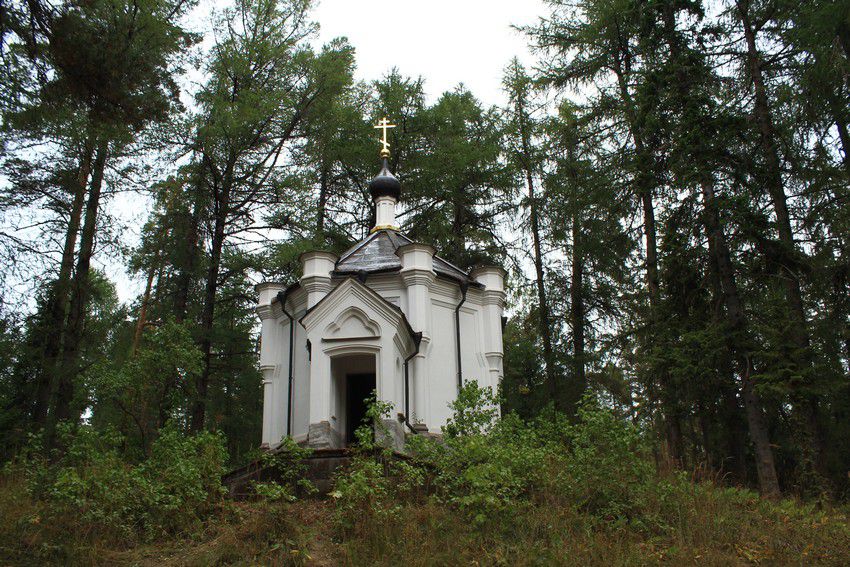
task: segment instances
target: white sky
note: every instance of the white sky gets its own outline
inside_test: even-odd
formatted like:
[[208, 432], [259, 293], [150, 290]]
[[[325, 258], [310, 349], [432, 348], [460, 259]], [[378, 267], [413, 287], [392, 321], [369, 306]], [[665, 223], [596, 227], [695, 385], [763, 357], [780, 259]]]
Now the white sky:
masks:
[[433, 102], [444, 92], [462, 83], [487, 106], [503, 102], [501, 87], [502, 71], [514, 55], [527, 65], [532, 62], [525, 37], [510, 26], [534, 23], [544, 12], [543, 2], [538, 0], [388, 0], [381, 2], [362, 0], [320, 0], [313, 17], [321, 26], [319, 44], [324, 43], [335, 37], [346, 36], [356, 51], [356, 78], [370, 80], [379, 78], [395, 66], [403, 75], [424, 77], [429, 102]]

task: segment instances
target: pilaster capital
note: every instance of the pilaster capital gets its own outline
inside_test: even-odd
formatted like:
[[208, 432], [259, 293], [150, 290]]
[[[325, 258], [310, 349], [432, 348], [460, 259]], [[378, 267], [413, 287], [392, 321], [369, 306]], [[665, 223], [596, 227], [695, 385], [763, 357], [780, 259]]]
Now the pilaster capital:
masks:
[[327, 292], [330, 290], [331, 282], [330, 276], [311, 275], [302, 277], [300, 281], [301, 285], [307, 293], [322, 292]]
[[419, 268], [405, 268], [400, 271], [400, 274], [406, 286], [409, 287], [417, 285], [423, 285], [430, 288], [436, 278], [436, 274], [431, 270]]
[[271, 304], [264, 304], [256, 307], [255, 311], [261, 320], [265, 320], [274, 317], [273, 309]]
[[485, 356], [492, 366], [492, 364], [503, 360], [504, 356], [503, 352], [495, 351], [491, 351], [486, 353], [485, 352]]
[[431, 344], [431, 338], [424, 330], [419, 343], [419, 347], [417, 355], [413, 358], [426, 358], [429, 352]]
[[504, 291], [498, 290], [485, 289], [482, 293], [482, 304], [487, 305], [495, 305], [502, 309], [504, 308], [506, 298], [506, 294]]

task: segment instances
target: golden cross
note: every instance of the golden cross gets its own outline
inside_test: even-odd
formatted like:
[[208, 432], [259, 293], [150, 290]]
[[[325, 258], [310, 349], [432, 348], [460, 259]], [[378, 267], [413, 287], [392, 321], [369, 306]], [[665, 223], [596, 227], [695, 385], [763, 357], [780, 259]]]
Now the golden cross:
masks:
[[381, 141], [382, 144], [381, 157], [388, 157], [390, 152], [389, 151], [390, 146], [387, 140], [387, 129], [396, 127], [396, 125], [390, 124], [387, 117], [385, 117], [377, 123], [379, 124], [372, 128], [378, 129], [382, 129], [383, 133]]

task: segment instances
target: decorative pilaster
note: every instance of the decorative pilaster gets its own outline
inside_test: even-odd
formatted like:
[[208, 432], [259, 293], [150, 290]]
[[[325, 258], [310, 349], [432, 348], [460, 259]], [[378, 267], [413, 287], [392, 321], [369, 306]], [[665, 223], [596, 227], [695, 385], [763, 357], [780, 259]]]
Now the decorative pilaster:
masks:
[[474, 269], [471, 274], [476, 281], [484, 286], [482, 298], [484, 321], [485, 356], [488, 363], [490, 378], [490, 386], [496, 390], [503, 376], [503, 352], [502, 319], [506, 295], [504, 289], [505, 270], [496, 266], [481, 266]]
[[399, 248], [395, 253], [401, 258], [402, 268], [400, 273], [407, 289], [407, 308], [406, 315], [413, 329], [423, 333], [418, 352], [410, 362], [411, 410], [415, 419], [421, 422], [427, 422], [429, 418], [429, 398], [427, 394], [428, 361], [426, 354], [431, 340], [431, 301], [430, 290], [436, 277], [433, 267], [433, 258], [436, 251], [432, 246], [420, 243], [410, 243]]
[[275, 298], [284, 288], [282, 284], [271, 282], [256, 285], [255, 290], [259, 295], [256, 312], [261, 320], [261, 328], [259, 366], [263, 377], [263, 399], [262, 446], [270, 447], [276, 444], [280, 439], [278, 422], [279, 414], [275, 397], [280, 394], [277, 374], [281, 358], [282, 348], [281, 341], [280, 324], [273, 312], [272, 302]]

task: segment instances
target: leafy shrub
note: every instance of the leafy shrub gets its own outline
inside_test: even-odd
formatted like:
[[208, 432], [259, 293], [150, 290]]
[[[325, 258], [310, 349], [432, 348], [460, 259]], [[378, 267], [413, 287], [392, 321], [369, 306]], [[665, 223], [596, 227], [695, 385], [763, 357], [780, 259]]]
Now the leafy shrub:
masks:
[[601, 408], [592, 398], [586, 398], [580, 406], [577, 413], [578, 421], [573, 425], [566, 423], [563, 427], [569, 442], [569, 453], [561, 462], [556, 472], [556, 489], [576, 508], [600, 520], [611, 521], [623, 521], [646, 520], [640, 516], [652, 491], [665, 491], [668, 487], [664, 482], [656, 479], [654, 467], [649, 458], [649, 445], [636, 427], [614, 415], [611, 411]]
[[535, 434], [522, 420], [512, 414], [498, 421], [497, 401], [489, 389], [481, 388], [474, 382], [467, 382], [452, 407], [454, 412], [445, 429], [446, 435], [443, 441], [420, 438], [410, 439], [409, 448], [418, 459], [435, 472], [436, 497], [466, 513], [475, 523], [480, 524], [509, 519], [517, 510], [530, 502], [532, 495], [544, 485], [551, 447], [548, 441]]
[[264, 467], [272, 472], [277, 480], [265, 481], [256, 481], [252, 484], [256, 495], [268, 501], [278, 501], [291, 502], [295, 501], [299, 492], [309, 495], [316, 492], [316, 487], [309, 480], [305, 478], [308, 468], [305, 461], [312, 453], [311, 449], [299, 446], [291, 437], [284, 437], [280, 445], [276, 450], [264, 452], [260, 457]]
[[412, 452], [436, 472], [437, 498], [461, 510], [476, 524], [508, 521], [518, 510], [545, 499], [559, 498], [563, 504], [600, 521], [653, 522], [645, 513], [647, 499], [663, 500], [667, 484], [656, 480], [647, 445], [637, 428], [587, 398], [580, 407], [576, 423], [571, 423], [562, 413], [545, 412], [533, 422], [525, 422], [512, 413], [498, 420], [497, 401], [489, 390], [468, 382], [452, 406], [454, 412], [445, 429], [445, 439], [441, 441], [414, 438], [408, 443]]
[[388, 444], [383, 442], [391, 437], [383, 420], [389, 416], [392, 406], [389, 402], [378, 401], [374, 391], [368, 400], [365, 423], [354, 432], [357, 442], [350, 465], [336, 475], [331, 495], [335, 503], [335, 515], [337, 526], [348, 532], [357, 531], [375, 522], [397, 520], [401, 513], [403, 501], [421, 486], [424, 480], [423, 471], [418, 467], [397, 458]]
[[449, 406], [453, 413], [444, 428], [445, 435], [450, 438], [467, 435], [484, 434], [493, 428], [499, 417], [498, 400], [489, 388], [482, 388], [474, 381], [467, 381], [461, 388], [457, 398]]
[[179, 532], [206, 516], [219, 505], [226, 491], [221, 482], [227, 457], [224, 437], [219, 433], [204, 432], [199, 434], [187, 436], [170, 426], [161, 431], [158, 439], [151, 445], [151, 457], [138, 468], [138, 472], [150, 487], [144, 506], [148, 512], [144, 517], [143, 532], [147, 534]]
[[123, 437], [111, 429], [99, 431], [89, 426], [82, 426], [73, 431], [66, 425], [59, 430], [60, 446], [66, 448], [49, 458], [31, 456], [22, 466], [27, 476], [28, 490], [32, 497], [47, 504], [44, 509], [58, 522], [70, 517], [90, 530], [116, 540], [151, 539], [159, 536], [186, 531], [215, 509], [221, 501], [224, 491], [220, 481], [226, 457], [223, 438], [220, 434], [204, 433], [188, 437], [172, 428], [165, 428], [151, 447], [151, 457], [139, 466], [128, 463], [122, 455]]

